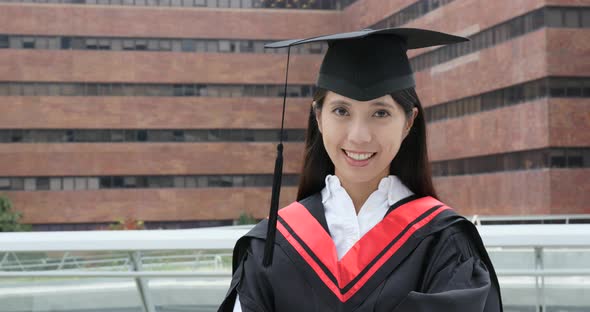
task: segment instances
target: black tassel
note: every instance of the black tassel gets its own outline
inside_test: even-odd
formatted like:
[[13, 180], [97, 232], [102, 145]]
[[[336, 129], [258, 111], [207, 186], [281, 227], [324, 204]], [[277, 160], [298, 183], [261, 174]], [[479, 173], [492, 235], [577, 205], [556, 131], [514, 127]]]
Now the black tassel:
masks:
[[271, 203], [265, 247], [263, 262], [263, 267], [269, 267], [272, 263], [277, 220], [278, 216], [278, 208], [279, 204], [283, 162], [283, 135], [285, 114], [287, 91], [290, 54], [290, 45], [287, 51], [287, 61], [284, 88], [282, 114], [280, 137], [280, 142], [277, 146], [277, 157], [275, 163], [272, 188]]
[[283, 156], [283, 146], [281, 142], [277, 146], [277, 157], [275, 162], [275, 166], [273, 179], [271, 203], [265, 247], [263, 265], [265, 267], [272, 265], [276, 227], [280, 194], [282, 176]]

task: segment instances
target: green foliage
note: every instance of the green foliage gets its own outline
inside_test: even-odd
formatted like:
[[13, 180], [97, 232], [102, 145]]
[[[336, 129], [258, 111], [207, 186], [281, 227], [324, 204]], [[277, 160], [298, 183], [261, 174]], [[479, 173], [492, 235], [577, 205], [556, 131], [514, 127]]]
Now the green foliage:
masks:
[[18, 212], [12, 211], [12, 204], [8, 198], [0, 195], [0, 232], [10, 232], [31, 231], [32, 228], [31, 225], [24, 224], [20, 224], [20, 220], [22, 217], [22, 213]]
[[237, 225], [256, 224], [257, 222], [253, 215], [249, 213], [243, 212], [242, 212], [239, 217], [239, 218], [236, 223], [236, 225]]
[[116, 224], [110, 224], [107, 229], [110, 230], [144, 230], [145, 228], [144, 222], [141, 220], [136, 220], [133, 218], [128, 218], [124, 219], [122, 218], [118, 220]]

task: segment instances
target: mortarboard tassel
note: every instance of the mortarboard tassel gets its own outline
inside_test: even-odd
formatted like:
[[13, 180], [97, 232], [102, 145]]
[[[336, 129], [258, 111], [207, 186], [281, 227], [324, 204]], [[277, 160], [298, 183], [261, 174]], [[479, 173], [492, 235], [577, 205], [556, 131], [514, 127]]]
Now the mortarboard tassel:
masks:
[[283, 100], [282, 117], [280, 135], [280, 142], [277, 146], [277, 157], [275, 162], [270, 209], [268, 226], [264, 252], [263, 265], [265, 267], [272, 265], [273, 254], [277, 220], [282, 176], [283, 158], [283, 132], [286, 103], [287, 89], [288, 73], [290, 54], [290, 45], [287, 48], [287, 58], [286, 75], [285, 79]]

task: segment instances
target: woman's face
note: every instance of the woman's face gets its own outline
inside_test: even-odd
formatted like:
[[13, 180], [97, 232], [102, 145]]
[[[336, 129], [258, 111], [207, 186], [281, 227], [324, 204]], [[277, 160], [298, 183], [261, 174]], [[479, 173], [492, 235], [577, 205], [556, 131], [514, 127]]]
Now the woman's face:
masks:
[[378, 181], [389, 174], [390, 163], [396, 155], [402, 142], [412, 125], [418, 109], [414, 107], [409, 118], [400, 105], [389, 95], [367, 101], [359, 101], [328, 91], [325, 97], [321, 111], [316, 111], [316, 117], [326, 150], [335, 167], [335, 173], [341, 181], [345, 181], [349, 183], [370, 182]]

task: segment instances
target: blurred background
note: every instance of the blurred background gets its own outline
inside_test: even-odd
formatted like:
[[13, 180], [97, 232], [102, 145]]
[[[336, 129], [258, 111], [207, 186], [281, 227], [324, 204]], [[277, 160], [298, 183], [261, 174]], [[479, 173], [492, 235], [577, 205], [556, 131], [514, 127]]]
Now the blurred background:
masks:
[[[368, 28], [411, 27], [432, 29], [472, 38], [468, 43], [408, 51], [428, 125], [428, 144], [435, 184], [440, 199], [477, 224], [500, 274], [507, 311], [590, 311], [590, 0], [577, 0], [57, 0], [0, 0], [0, 232], [19, 232], [0, 234], [0, 311], [215, 311], [229, 284], [231, 249], [236, 239], [247, 231], [247, 225], [267, 216], [281, 117], [286, 50], [264, 50], [264, 43]], [[285, 137], [285, 158], [281, 206], [295, 200], [308, 115], [317, 72], [327, 46], [321, 43], [294, 47], [291, 51]]]

